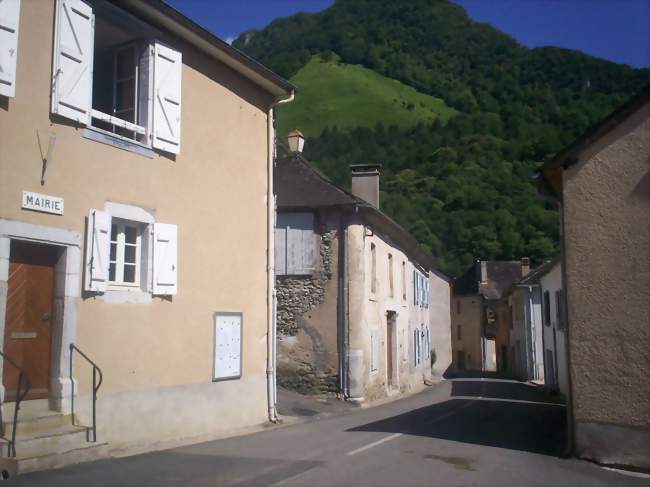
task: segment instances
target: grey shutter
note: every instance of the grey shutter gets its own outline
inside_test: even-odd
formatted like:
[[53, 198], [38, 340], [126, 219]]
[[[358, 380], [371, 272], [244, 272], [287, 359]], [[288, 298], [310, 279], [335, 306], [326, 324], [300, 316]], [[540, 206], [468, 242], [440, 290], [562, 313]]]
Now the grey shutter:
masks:
[[285, 256], [286, 274], [297, 275], [307, 275], [313, 273], [316, 267], [317, 245], [317, 237], [314, 231], [314, 215], [311, 213], [280, 213], [278, 216], [278, 227], [285, 230], [286, 251]]
[[286, 255], [287, 251], [286, 232], [286, 227], [280, 227], [276, 225], [274, 236], [274, 267], [276, 275], [287, 275], [287, 266]]

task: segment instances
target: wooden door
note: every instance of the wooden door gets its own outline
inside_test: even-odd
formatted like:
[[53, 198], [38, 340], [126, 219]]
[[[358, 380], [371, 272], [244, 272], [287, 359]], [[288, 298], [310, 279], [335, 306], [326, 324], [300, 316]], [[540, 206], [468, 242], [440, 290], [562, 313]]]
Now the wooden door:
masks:
[[[51, 328], [53, 320], [54, 272], [58, 252], [56, 247], [12, 240], [10, 251], [9, 275], [4, 340], [4, 353], [25, 371], [31, 385], [27, 399], [47, 398], [49, 390], [51, 347]], [[3, 368], [3, 383], [5, 387], [7, 401], [15, 400], [18, 382], [18, 371], [5, 360]]]
[[390, 312], [387, 317], [387, 382], [389, 386], [393, 386], [393, 317]]

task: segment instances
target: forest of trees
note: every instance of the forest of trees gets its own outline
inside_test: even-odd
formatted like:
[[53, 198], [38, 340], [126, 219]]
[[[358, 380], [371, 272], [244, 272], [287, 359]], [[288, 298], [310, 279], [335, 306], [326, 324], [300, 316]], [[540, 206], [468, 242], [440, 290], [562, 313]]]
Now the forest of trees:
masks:
[[363, 162], [382, 162], [384, 169], [382, 180], [382, 208], [416, 236], [435, 256], [440, 270], [458, 276], [474, 259], [516, 259], [527, 255], [537, 263], [558, 253], [558, 218], [553, 201], [540, 197], [531, 178], [541, 163], [650, 82], [650, 70], [635, 69], [595, 58], [579, 52], [551, 47], [528, 49], [493, 27], [472, 21], [461, 7], [446, 0], [338, 0], [332, 7], [318, 14], [299, 14], [275, 21], [263, 30], [244, 33], [233, 44], [288, 79], [316, 54], [331, 60], [335, 52], [342, 63], [362, 65], [441, 99], [461, 113], [442, 126], [438, 121], [409, 128], [385, 126], [378, 119], [375, 129], [338, 130], [334, 119], [319, 137], [308, 138], [304, 154], [338, 183], [349, 187], [348, 164]]

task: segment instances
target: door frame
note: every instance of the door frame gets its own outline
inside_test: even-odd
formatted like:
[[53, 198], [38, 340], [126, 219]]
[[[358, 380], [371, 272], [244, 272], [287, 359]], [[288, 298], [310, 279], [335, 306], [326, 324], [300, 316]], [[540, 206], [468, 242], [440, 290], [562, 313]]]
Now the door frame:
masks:
[[[399, 380], [399, 376], [398, 343], [397, 322], [398, 312], [391, 310], [387, 310], [385, 322], [386, 338], [386, 390], [399, 389], [400, 385]], [[391, 363], [390, 378], [389, 375], [389, 356], [391, 359]], [[387, 336], [390, 330], [390, 338]], [[388, 349], [390, 344], [390, 353]]]
[[[81, 233], [70, 230], [4, 219], [0, 219], [0, 350], [4, 349], [4, 334], [8, 287], [8, 277], [11, 240], [20, 240], [60, 247], [60, 254], [55, 268], [54, 309], [52, 324], [52, 336], [49, 394], [49, 409], [57, 411], [68, 411], [71, 405], [71, 395], [73, 382], [76, 390], [76, 379], [70, 380], [69, 373], [70, 344], [75, 342], [76, 334], [76, 319], [78, 302], [80, 298], [81, 252]], [[4, 404], [5, 387], [0, 382], [0, 400]], [[0, 360], [0, 377], [5, 362]]]

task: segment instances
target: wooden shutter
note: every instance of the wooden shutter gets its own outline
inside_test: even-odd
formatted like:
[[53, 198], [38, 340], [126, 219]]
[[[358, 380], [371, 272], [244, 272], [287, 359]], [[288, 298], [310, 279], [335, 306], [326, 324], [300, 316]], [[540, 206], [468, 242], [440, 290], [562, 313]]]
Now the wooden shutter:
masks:
[[286, 256], [287, 250], [286, 227], [278, 227], [276, 226], [274, 234], [274, 267], [276, 275], [287, 275], [287, 265]]
[[277, 238], [282, 239], [282, 231], [284, 231], [284, 256], [278, 254], [278, 251], [282, 252], [281, 248], [276, 248], [277, 259], [281, 259], [284, 257], [284, 263], [278, 261], [278, 265], [284, 266], [285, 274], [296, 275], [306, 275], [311, 274], [315, 271], [318, 252], [318, 238], [314, 231], [314, 215], [311, 213], [279, 213], [277, 219], [277, 228], [282, 230], [276, 233]]
[[88, 218], [85, 255], [85, 277], [84, 290], [96, 292], [105, 292], [107, 287], [109, 272], [110, 239], [111, 231], [111, 216], [107, 213], [100, 210], [91, 209]]
[[54, 50], [52, 92], [52, 112], [85, 125], [90, 124], [92, 101], [92, 80], [94, 37], [94, 17], [92, 8], [80, 0], [57, 0], [55, 45]]
[[181, 85], [182, 57], [181, 53], [159, 43], [155, 43], [154, 49], [153, 118], [153, 146], [161, 150], [175, 154], [180, 153], [181, 135]]
[[0, 94], [9, 97], [15, 97], [16, 71], [20, 9], [20, 0], [0, 0]]
[[175, 295], [177, 291], [177, 226], [172, 224], [154, 223], [154, 230], [153, 261], [153, 295]]

